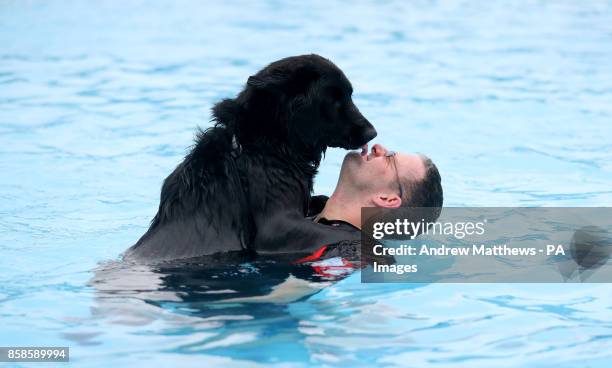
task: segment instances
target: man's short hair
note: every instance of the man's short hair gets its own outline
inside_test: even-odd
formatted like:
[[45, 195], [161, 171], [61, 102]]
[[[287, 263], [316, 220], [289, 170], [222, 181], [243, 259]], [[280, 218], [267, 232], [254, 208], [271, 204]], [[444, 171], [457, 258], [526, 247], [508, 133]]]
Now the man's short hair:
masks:
[[[363, 228], [367, 234], [372, 229], [375, 222], [388, 222], [392, 223], [399, 219], [406, 219], [413, 222], [419, 222], [423, 221], [428, 224], [427, 227], [436, 222], [440, 215], [442, 210], [443, 200], [443, 193], [440, 174], [435, 164], [426, 156], [420, 154], [425, 168], [425, 174], [423, 178], [419, 180], [407, 177], [400, 177], [400, 181], [405, 191], [401, 199], [402, 203], [400, 207], [391, 210], [386, 208], [371, 209], [368, 217], [363, 220]], [[420, 234], [426, 229], [421, 228], [417, 234], [409, 234], [386, 236], [385, 239], [411, 239], [415, 236]], [[372, 239], [365, 238], [366, 244], [375, 243]]]
[[423, 161], [425, 168], [425, 175], [421, 180], [415, 181], [411, 181], [406, 178], [399, 178], [403, 186], [407, 189], [402, 200], [402, 207], [428, 207], [432, 208], [428, 216], [426, 216], [431, 218], [424, 220], [435, 221], [439, 217], [443, 203], [443, 191], [441, 183], [441, 176], [436, 166], [431, 159], [424, 155], [420, 155]]

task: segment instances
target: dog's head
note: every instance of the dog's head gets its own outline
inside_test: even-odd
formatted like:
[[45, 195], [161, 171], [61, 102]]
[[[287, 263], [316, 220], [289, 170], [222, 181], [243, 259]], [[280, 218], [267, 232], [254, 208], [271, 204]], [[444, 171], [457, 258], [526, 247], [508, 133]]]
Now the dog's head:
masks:
[[[249, 78], [245, 90], [233, 101], [240, 107], [241, 115], [247, 117], [236, 124], [241, 140], [263, 136], [267, 139], [277, 137], [300, 148], [321, 151], [328, 147], [339, 147], [347, 149], [355, 149], [361, 147], [376, 136], [376, 131], [372, 125], [358, 110], [351, 98], [352, 86], [342, 71], [330, 61], [318, 55], [302, 55], [279, 60], [269, 65]], [[215, 107], [215, 115], [223, 114], [223, 110]]]

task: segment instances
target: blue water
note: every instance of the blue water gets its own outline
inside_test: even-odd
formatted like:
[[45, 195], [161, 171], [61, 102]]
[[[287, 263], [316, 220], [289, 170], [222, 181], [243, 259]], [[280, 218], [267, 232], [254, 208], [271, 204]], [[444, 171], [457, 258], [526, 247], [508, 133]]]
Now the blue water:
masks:
[[[143, 276], [140, 286], [122, 285], [128, 292], [104, 292], [91, 284], [100, 263], [116, 258], [143, 233], [156, 210], [161, 181], [178, 164], [190, 144], [196, 126], [207, 126], [212, 103], [238, 93], [248, 76], [276, 58], [314, 52], [330, 58], [352, 79], [356, 104], [379, 131], [378, 141], [393, 149], [427, 153], [441, 169], [447, 206], [612, 206], [612, 1], [489, 1], [281, 2], [143, 2], [1, 1], [0, 14], [0, 346], [38, 345], [71, 346], [71, 365], [81, 367], [136, 366], [321, 366], [343, 364], [358, 366], [459, 366], [608, 367], [612, 362], [612, 292], [607, 284], [384, 285], [361, 284], [358, 272], [308, 298], [292, 302], [214, 308], [198, 300], [189, 304], [181, 292], [157, 289], [150, 270], [135, 269], [130, 282]], [[316, 192], [329, 194], [334, 187], [344, 150], [329, 150], [316, 180]]]

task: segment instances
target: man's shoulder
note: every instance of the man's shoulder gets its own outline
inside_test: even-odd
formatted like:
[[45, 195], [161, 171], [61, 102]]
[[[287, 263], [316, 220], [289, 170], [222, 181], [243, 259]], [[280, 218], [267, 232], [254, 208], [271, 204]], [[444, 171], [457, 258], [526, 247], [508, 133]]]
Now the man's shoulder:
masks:
[[[332, 220], [325, 218], [321, 218], [317, 221], [320, 225], [337, 228], [345, 231], [347, 238], [342, 240], [331, 243], [320, 244], [316, 250], [311, 254], [298, 260], [296, 263], [316, 262], [326, 259], [339, 258], [349, 261], [357, 262], [360, 257], [361, 233], [358, 228], [342, 220]], [[306, 218], [312, 221], [316, 221], [318, 214], [314, 214]]]
[[[347, 231], [351, 235], [346, 239], [332, 243], [326, 244], [322, 244], [320, 248], [307, 258], [310, 261], [329, 259], [340, 259], [351, 262], [353, 266], [362, 267], [370, 263], [375, 261], [382, 264], [391, 264], [395, 263], [394, 257], [388, 256], [378, 256], [373, 254], [371, 248], [366, 246], [362, 255], [362, 234], [360, 229], [347, 222], [340, 220], [333, 220], [322, 218], [317, 222], [322, 225], [340, 228]], [[316, 221], [316, 214], [308, 218], [312, 221]]]
[[361, 233], [360, 229], [353, 225], [345, 221], [341, 220], [322, 218], [317, 219], [318, 214], [310, 216], [306, 218], [312, 221], [317, 221], [319, 224], [327, 226], [334, 227], [347, 231], [350, 233], [359, 234]]

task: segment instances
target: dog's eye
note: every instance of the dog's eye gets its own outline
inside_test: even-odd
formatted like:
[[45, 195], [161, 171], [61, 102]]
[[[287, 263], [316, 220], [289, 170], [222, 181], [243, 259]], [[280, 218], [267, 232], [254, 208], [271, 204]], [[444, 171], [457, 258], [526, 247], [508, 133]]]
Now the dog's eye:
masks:
[[342, 102], [338, 100], [336, 100], [333, 104], [334, 108], [337, 110], [339, 110], [342, 106]]

